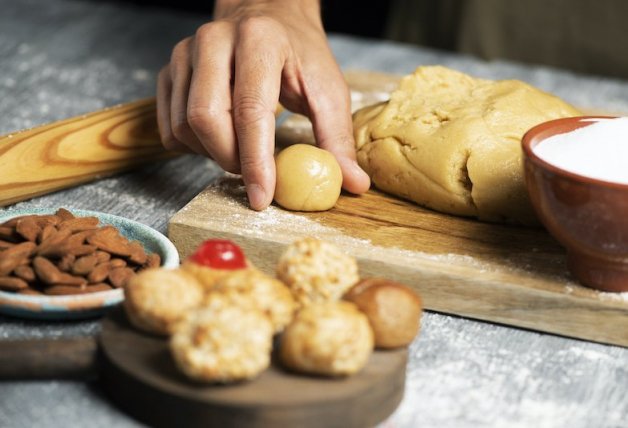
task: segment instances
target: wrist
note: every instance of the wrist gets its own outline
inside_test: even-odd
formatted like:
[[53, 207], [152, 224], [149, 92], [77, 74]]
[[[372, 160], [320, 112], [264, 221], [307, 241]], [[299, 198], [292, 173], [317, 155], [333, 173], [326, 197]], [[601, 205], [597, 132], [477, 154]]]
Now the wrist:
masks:
[[320, 19], [321, 12], [320, 7], [320, 0], [215, 0], [214, 13], [214, 19], [221, 19], [239, 15], [243, 11], [255, 12], [257, 14], [263, 14], [267, 11], [274, 9], [284, 12], [290, 11], [291, 9], [310, 18]]

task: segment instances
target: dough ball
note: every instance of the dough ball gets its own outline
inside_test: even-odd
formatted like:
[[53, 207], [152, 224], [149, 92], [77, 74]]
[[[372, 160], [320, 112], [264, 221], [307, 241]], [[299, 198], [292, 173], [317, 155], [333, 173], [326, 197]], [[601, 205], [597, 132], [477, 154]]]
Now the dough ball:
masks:
[[246, 307], [251, 307], [264, 313], [271, 322], [275, 333], [281, 332], [292, 320], [296, 305], [290, 291], [282, 282], [259, 271], [251, 269], [236, 271], [218, 281], [213, 288], [212, 293], [219, 293], [234, 304]]
[[581, 115], [579, 111], [556, 97], [543, 92], [523, 82], [514, 80], [494, 81], [479, 79], [439, 66], [418, 67], [414, 73], [403, 78], [398, 89], [392, 93], [390, 101], [364, 108], [353, 114], [358, 163], [369, 175], [377, 188], [441, 212], [464, 216], [470, 216], [489, 221], [513, 221], [525, 224], [536, 224], [537, 220], [529, 202], [523, 177], [521, 138], [528, 129], [542, 122], [562, 117]]
[[278, 204], [287, 209], [297, 211], [322, 211], [330, 209], [334, 206], [341, 192], [342, 178], [340, 167], [332, 154], [325, 150], [306, 144], [296, 144], [285, 149], [276, 156], [276, 173], [277, 178], [274, 199]]
[[178, 324], [170, 342], [170, 349], [176, 363], [182, 372], [192, 379], [201, 381], [224, 383], [254, 378], [269, 366], [273, 332], [272, 325], [265, 315], [260, 312], [231, 304], [225, 297], [217, 293], [208, 301], [206, 306], [190, 313]]
[[140, 329], [153, 333], [164, 335], [171, 334], [176, 324], [186, 313], [199, 305], [202, 301], [204, 293], [201, 286], [193, 276], [180, 269], [172, 269], [156, 268], [143, 271], [131, 278], [124, 288], [124, 307], [131, 323]]
[[277, 267], [277, 277], [289, 287], [298, 305], [302, 307], [313, 303], [337, 300], [359, 280], [357, 263], [354, 258], [343, 253], [334, 245], [311, 237], [307, 237], [296, 241], [289, 245], [279, 259]]
[[367, 317], [373, 330], [375, 341], [375, 346], [381, 348], [394, 348], [408, 346], [414, 339], [419, 332], [422, 309], [422, 304], [420, 296], [407, 286], [386, 279], [376, 278], [370, 278], [362, 280], [348, 291], [344, 299], [353, 302]]
[[347, 302], [340, 301], [315, 304], [307, 307], [298, 312], [294, 320], [287, 328], [282, 336], [280, 348], [280, 358], [284, 365], [293, 370], [307, 373], [334, 376], [350, 375], [359, 371], [366, 365], [373, 348], [373, 335], [366, 316], [358, 310], [354, 304]]

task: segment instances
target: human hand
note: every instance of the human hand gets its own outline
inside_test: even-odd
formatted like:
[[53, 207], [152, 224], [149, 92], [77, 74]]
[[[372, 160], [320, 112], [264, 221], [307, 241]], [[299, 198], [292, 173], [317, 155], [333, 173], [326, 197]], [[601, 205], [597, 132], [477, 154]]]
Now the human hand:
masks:
[[278, 102], [290, 110], [308, 116], [312, 123], [317, 144], [332, 153], [338, 161], [343, 174], [343, 189], [353, 193], [362, 193], [369, 189], [370, 180], [356, 162], [348, 88], [328, 45], [320, 17], [319, 0], [217, 0], [213, 21], [201, 26], [194, 35], [178, 43], [172, 53], [171, 62], [159, 73], [157, 93], [158, 124], [163, 144], [167, 149], [186, 150], [211, 157], [226, 171], [242, 174], [251, 207], [261, 211], [272, 202], [276, 180], [274, 163], [275, 113]]

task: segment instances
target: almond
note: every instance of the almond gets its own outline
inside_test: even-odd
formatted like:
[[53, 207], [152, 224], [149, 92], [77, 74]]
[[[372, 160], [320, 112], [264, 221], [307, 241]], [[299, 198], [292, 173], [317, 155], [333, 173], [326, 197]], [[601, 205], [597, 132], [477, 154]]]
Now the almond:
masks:
[[36, 280], [36, 276], [34, 271], [32, 267], [27, 265], [23, 265], [16, 267], [13, 272], [15, 276], [22, 279], [27, 282], [33, 282]]
[[85, 278], [73, 276], [59, 270], [52, 262], [45, 258], [40, 256], [36, 256], [33, 261], [33, 268], [38, 278], [45, 283], [51, 285], [61, 284], [71, 286], [80, 286], [86, 284], [87, 282]]
[[128, 242], [125, 238], [119, 236], [97, 233], [86, 239], [90, 244], [95, 245], [99, 249], [118, 256], [127, 257], [131, 254]]
[[[58, 245], [64, 243], [62, 242], [71, 235], [71, 231], [68, 229], [55, 230], [49, 236], [42, 240], [37, 249], [37, 254], [41, 256], [47, 256], [51, 253], [58, 254]], [[58, 255], [60, 258], [63, 254]]]
[[128, 258], [130, 262], [132, 262], [138, 265], [142, 265], [146, 262], [147, 258], [146, 252], [143, 247], [140, 243], [136, 241], [131, 241], [129, 245], [130, 254]]
[[38, 224], [36, 220], [32, 216], [24, 219], [17, 222], [15, 229], [18, 234], [28, 241], [35, 242], [42, 229]]
[[155, 268], [160, 266], [161, 264], [161, 258], [159, 254], [155, 253], [150, 253], [147, 257], [146, 263], [142, 266], [143, 269], [150, 268]]
[[79, 287], [70, 286], [62, 285], [58, 285], [47, 287], [44, 291], [45, 294], [50, 295], [61, 295], [80, 294], [84, 294], [97, 292], [102, 291], [107, 291], [113, 289], [107, 284], [99, 283], [91, 285], [86, 285]]
[[20, 236], [20, 235], [16, 233], [15, 229], [12, 227], [0, 226], [0, 239], [4, 241], [16, 243], [21, 241]]
[[10, 248], [3, 250], [0, 254], [0, 276], [8, 275], [11, 272], [18, 266], [22, 265], [25, 259], [31, 256], [36, 246], [33, 242], [24, 242], [23, 243], [17, 244]]
[[54, 232], [55, 234], [57, 230], [56, 227], [52, 224], [48, 224], [43, 227], [39, 236], [38, 237], [37, 241], [40, 243], [44, 241], [50, 237]]
[[26, 288], [28, 288], [27, 282], [20, 278], [5, 276], [0, 276], [0, 289], [5, 290], [14, 291]]
[[125, 267], [115, 268], [110, 271], [108, 277], [110, 282], [113, 287], [117, 288], [121, 288], [125, 286], [129, 279], [135, 275], [135, 272], [131, 268]]
[[10, 248], [16, 245], [17, 244], [1, 240], [0, 241], [0, 251]]
[[108, 261], [111, 259], [111, 255], [109, 253], [102, 251], [98, 250], [96, 251], [95, 251], [94, 255], [97, 259], [97, 264], [103, 263]]
[[90, 273], [88, 274], [87, 279], [89, 283], [99, 283], [105, 281], [108, 276], [111, 269], [110, 262], [106, 262], [98, 265], [94, 267]]
[[61, 271], [66, 272], [70, 272], [75, 261], [77, 257], [72, 254], [67, 254], [66, 256], [65, 254], [57, 264], [57, 266]]
[[60, 208], [56, 211], [55, 216], [57, 216], [61, 221], [72, 219], [76, 217], [68, 210], [64, 208]]
[[93, 254], [78, 258], [73, 264], [71, 268], [71, 272], [75, 275], [79, 275], [83, 276], [89, 274], [96, 265], [98, 261], [97, 257]]
[[89, 230], [93, 230], [97, 228], [99, 224], [99, 221], [97, 217], [78, 217], [62, 221], [58, 226], [58, 230], [65, 229], [69, 229], [72, 233], [84, 231]]

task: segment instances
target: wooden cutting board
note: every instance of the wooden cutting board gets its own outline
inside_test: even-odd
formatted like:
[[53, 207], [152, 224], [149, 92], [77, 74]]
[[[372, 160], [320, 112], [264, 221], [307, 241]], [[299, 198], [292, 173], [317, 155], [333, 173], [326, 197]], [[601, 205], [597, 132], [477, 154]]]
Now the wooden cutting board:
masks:
[[[601, 293], [581, 286], [567, 273], [564, 249], [544, 230], [485, 223], [435, 212], [373, 190], [359, 197], [342, 194], [333, 210], [320, 213], [295, 213], [273, 206], [261, 213], [248, 210], [244, 189], [237, 178], [228, 177], [206, 189], [170, 220], [169, 235], [184, 258], [203, 240], [216, 237], [232, 239], [242, 246], [252, 261], [268, 272], [273, 272], [277, 258], [285, 246], [299, 237], [314, 236], [334, 243], [358, 259], [362, 276], [382, 276], [406, 283], [420, 292], [427, 309], [604, 343], [628, 346], [628, 294]], [[396, 85], [398, 77], [379, 73], [349, 72], [346, 77], [351, 86], [354, 109], [384, 99]], [[277, 136], [279, 145], [313, 141], [309, 123], [302, 116], [279, 117]]]

